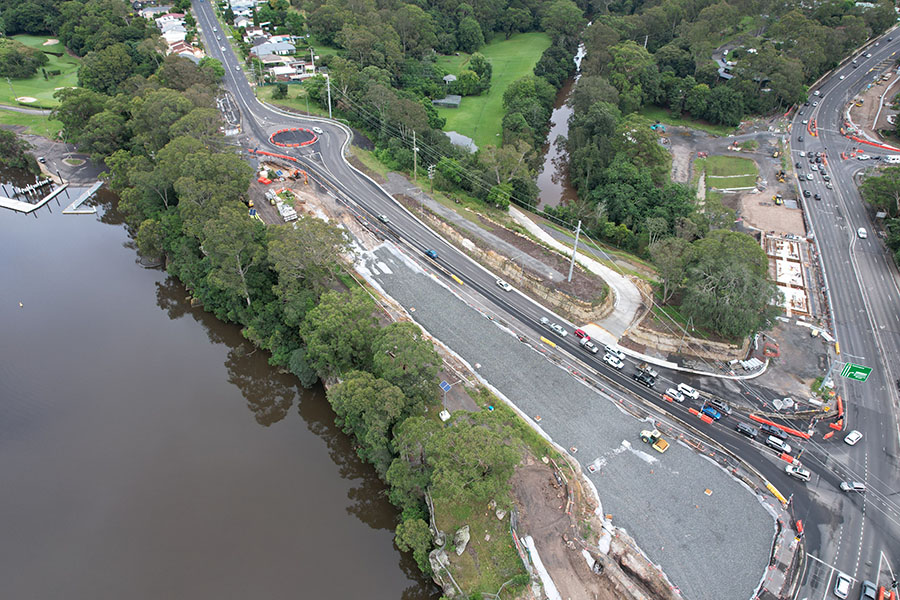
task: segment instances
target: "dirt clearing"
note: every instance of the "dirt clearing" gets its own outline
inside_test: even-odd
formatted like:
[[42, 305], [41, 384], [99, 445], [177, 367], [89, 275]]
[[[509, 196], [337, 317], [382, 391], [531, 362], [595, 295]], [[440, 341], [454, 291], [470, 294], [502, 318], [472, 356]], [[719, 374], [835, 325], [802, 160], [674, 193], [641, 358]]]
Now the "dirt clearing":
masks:
[[773, 193], [761, 192], [742, 194], [737, 198], [737, 210], [747, 225], [751, 226], [763, 231], [806, 236], [806, 231], [801, 208], [788, 208], [782, 205], [776, 205], [772, 198]]

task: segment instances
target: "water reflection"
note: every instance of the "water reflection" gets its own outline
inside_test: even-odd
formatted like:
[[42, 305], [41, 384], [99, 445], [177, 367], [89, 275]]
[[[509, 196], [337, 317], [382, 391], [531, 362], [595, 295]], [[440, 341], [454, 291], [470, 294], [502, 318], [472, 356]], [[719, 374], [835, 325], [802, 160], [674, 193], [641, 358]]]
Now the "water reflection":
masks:
[[229, 351], [225, 365], [228, 372], [228, 381], [239, 389], [247, 402], [247, 406], [254, 415], [256, 422], [263, 426], [267, 427], [284, 419], [292, 406], [297, 388], [295, 379], [278, 373], [266, 364], [261, 366], [258, 357], [253, 356], [259, 351], [249, 343], [243, 343]]

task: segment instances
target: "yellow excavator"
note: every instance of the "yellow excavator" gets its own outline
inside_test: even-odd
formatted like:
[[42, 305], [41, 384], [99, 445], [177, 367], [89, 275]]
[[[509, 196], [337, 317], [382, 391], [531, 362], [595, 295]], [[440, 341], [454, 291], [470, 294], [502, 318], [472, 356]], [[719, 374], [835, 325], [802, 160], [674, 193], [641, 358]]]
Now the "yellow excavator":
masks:
[[657, 429], [652, 430], [643, 430], [640, 435], [642, 442], [650, 444], [658, 452], [663, 453], [668, 449], [669, 443], [662, 438], [662, 433]]

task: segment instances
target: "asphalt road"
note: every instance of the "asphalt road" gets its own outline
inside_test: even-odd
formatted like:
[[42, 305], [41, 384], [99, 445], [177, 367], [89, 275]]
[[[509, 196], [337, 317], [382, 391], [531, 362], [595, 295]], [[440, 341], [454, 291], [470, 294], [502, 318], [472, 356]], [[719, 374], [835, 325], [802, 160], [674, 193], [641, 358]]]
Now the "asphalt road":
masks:
[[[423, 262], [431, 265], [446, 277], [448, 285], [457, 285], [451, 274], [463, 281], [466, 289], [499, 312], [530, 326], [536, 332], [551, 336], [538, 324], [541, 316], [562, 324], [571, 334], [556, 341], [562, 349], [605, 376], [620, 390], [693, 423], [718, 442], [747, 461], [786, 495], [794, 495], [795, 516], [807, 518], [809, 523], [822, 524], [821, 529], [807, 528], [807, 542], [813, 549], [834, 541], [834, 527], [841, 528], [848, 540], [855, 535], [849, 530], [862, 531], [860, 506], [863, 500], [836, 492], [839, 480], [847, 475], [836, 466], [819, 469], [815, 463], [806, 462], [817, 474], [812, 482], [804, 484], [786, 476], [778, 456], [758, 441], [751, 441], [733, 431], [739, 415], [727, 416], [717, 423], [706, 425], [688, 412], [688, 407], [700, 408], [700, 403], [670, 404], [660, 399], [660, 392], [670, 385], [687, 379], [677, 374], [663, 372], [654, 391], [636, 384], [631, 378], [633, 363], [626, 359], [626, 368], [621, 372], [604, 365], [601, 355], [588, 354], [574, 341], [573, 327], [517, 291], [505, 292], [495, 285], [495, 276], [446, 243], [369, 180], [350, 167], [342, 157], [350, 140], [349, 130], [331, 121], [287, 115], [258, 102], [239, 62], [221, 33], [209, 3], [199, 0], [194, 3], [195, 15], [206, 39], [210, 55], [222, 61], [226, 71], [223, 83], [232, 93], [243, 114], [244, 131], [260, 149], [280, 153], [288, 152], [267, 142], [269, 135], [282, 127], [292, 125], [319, 126], [323, 131], [318, 142], [307, 148], [291, 150], [291, 154], [335, 189], [336, 193], [349, 198], [375, 221], [376, 215], [385, 214], [391, 222], [382, 228]], [[856, 479], [874, 466], [865, 466], [870, 451], [874, 456], [880, 422], [876, 411], [884, 412], [885, 398], [875, 394], [866, 401], [857, 401], [855, 386], [851, 397], [850, 423], [871, 424], [863, 443], [851, 450], [839, 449], [853, 459], [847, 467]], [[871, 358], [878, 354], [874, 347], [864, 348], [865, 343], [871, 344], [871, 328], [859, 330], [867, 320], [854, 308], [848, 311], [837, 306], [842, 318], [861, 323], [853, 326], [839, 323], [842, 344], [850, 343], [848, 350]], [[809, 444], [807, 456], [831, 463], [842, 455], [832, 448], [840, 444], [833, 442], [827, 449]], [[885, 378], [883, 372], [861, 388], [871, 390], [884, 385]], [[854, 306], [853, 292], [840, 274], [836, 274], [847, 294], [846, 305]], [[850, 557], [851, 540], [838, 545], [839, 557]], [[878, 466], [877, 475], [883, 481], [889, 481], [889, 468]], [[858, 208], [853, 222], [863, 222], [866, 215], [856, 200]], [[845, 226], [842, 241], [845, 248], [853, 241]], [[891, 456], [896, 457], [896, 443], [885, 440]], [[426, 258], [423, 253], [429, 249], [437, 251], [437, 260]], [[824, 258], [828, 266], [837, 260], [829, 255]], [[870, 526], [864, 534], [879, 537]], [[702, 378], [690, 381], [702, 389]], [[858, 299], [863, 285], [854, 287]], [[830, 206], [832, 201], [826, 199], [821, 206]], [[879, 449], [879, 462], [886, 455]], [[829, 219], [824, 215], [817, 215], [815, 219]], [[885, 544], [878, 541], [875, 546], [882, 548]], [[843, 507], [836, 514], [835, 505]], [[846, 568], [853, 575], [856, 569]], [[875, 496], [869, 493], [867, 502]]]
[[[900, 375], [900, 298], [895, 269], [861, 199], [853, 175], [873, 165], [872, 161], [842, 160], [840, 154], [859, 146], [869, 155], [889, 154], [881, 149], [863, 146], [840, 135], [846, 103], [875, 78], [895, 66], [900, 54], [900, 34], [889, 33], [857, 55], [856, 69], [850, 59], [810, 92], [810, 105], [800, 107], [804, 114], [795, 114], [791, 136], [792, 162], [801, 162], [799, 189], [820, 195], [822, 200], [804, 199], [824, 267], [840, 355], [836, 359], [872, 367], [873, 372], [864, 384], [835, 376], [847, 408], [847, 430], [859, 429], [865, 437], [853, 448], [840, 442], [842, 435], [810, 445], [828, 460], [821, 465], [809, 464], [815, 471], [831, 474], [829, 485], [816, 485], [814, 495], [808, 499], [831, 513], [830, 522], [822, 520], [823, 538], [821, 546], [807, 548], [821, 564], [814, 566], [819, 575], [807, 577], [800, 597], [819, 598], [828, 593], [830, 565], [858, 581], [880, 577], [879, 585], [890, 584], [885, 579], [900, 569], [900, 478], [898, 474], [898, 427], [897, 398], [893, 383]], [[827, 170], [834, 188], [828, 190], [820, 172], [811, 172], [808, 157], [800, 157], [799, 151], [827, 153]], [[865, 495], [844, 493], [830, 489], [834, 478], [863, 481], [869, 489]], [[816, 118], [819, 136], [810, 136], [801, 121]], [[862, 239], [856, 234], [859, 227], [866, 228], [869, 237]]]

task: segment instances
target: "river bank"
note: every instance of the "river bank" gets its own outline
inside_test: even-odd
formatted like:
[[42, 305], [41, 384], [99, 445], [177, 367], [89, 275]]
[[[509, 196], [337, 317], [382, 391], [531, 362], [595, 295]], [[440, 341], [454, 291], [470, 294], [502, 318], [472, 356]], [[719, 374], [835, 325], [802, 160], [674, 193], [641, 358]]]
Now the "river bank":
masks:
[[0, 264], [0, 331], [4, 340], [0, 355], [4, 376], [0, 378], [0, 468], [8, 481], [0, 506], [7, 519], [0, 571], [8, 597], [54, 597], [63, 588], [67, 598], [250, 597], [280, 598], [302, 593], [324, 597], [360, 597], [376, 589], [387, 598], [436, 599], [436, 589], [408, 556], [394, 551], [393, 532], [396, 514], [373, 470], [357, 458], [352, 443], [334, 424], [334, 416], [320, 389], [301, 390], [294, 377], [278, 373], [237, 329], [190, 305], [184, 287], [161, 271], [140, 269], [111, 194], [100, 192], [97, 218], [41, 212], [36, 219], [0, 212], [0, 248], [7, 259]]

